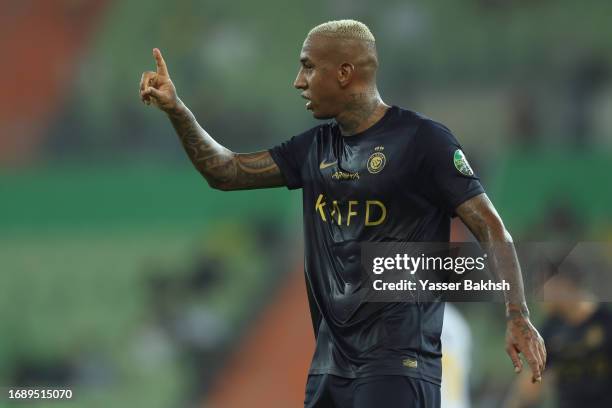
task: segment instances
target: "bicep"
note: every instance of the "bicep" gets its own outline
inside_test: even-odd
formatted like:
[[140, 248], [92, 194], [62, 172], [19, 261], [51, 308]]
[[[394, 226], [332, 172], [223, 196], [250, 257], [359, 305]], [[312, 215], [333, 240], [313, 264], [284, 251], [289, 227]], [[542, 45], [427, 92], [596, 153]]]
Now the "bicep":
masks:
[[232, 158], [232, 167], [234, 168], [235, 174], [231, 182], [219, 188], [226, 190], [240, 190], [264, 188], [279, 187], [286, 185], [284, 179], [279, 168], [268, 151], [260, 151], [251, 153], [235, 153]]

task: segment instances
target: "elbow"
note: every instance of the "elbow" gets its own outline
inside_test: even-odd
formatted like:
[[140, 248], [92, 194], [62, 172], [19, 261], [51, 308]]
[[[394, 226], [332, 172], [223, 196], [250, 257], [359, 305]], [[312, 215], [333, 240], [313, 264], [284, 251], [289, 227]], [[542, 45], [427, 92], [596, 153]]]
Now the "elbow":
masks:
[[479, 223], [470, 228], [477, 239], [481, 242], [512, 242], [512, 238], [499, 216], [492, 214], [488, 217], [481, 218]]
[[221, 180], [216, 179], [212, 178], [205, 178], [209, 186], [210, 187], [215, 190], [224, 191], [228, 191], [232, 190], [231, 185], [228, 183]]
[[198, 167], [199, 172], [207, 182], [210, 187], [216, 190], [225, 191], [235, 190], [236, 170], [237, 172], [235, 161], [236, 154], [230, 151], [228, 155], [224, 156], [220, 162], [218, 162], [216, 166], [211, 168], [207, 166]]
[[508, 230], [504, 227], [503, 232], [504, 241], [509, 243], [513, 243], [513, 239], [511, 235]]
[[231, 191], [235, 189], [231, 186], [227, 184], [220, 184], [214, 187], [213, 188], [220, 191]]

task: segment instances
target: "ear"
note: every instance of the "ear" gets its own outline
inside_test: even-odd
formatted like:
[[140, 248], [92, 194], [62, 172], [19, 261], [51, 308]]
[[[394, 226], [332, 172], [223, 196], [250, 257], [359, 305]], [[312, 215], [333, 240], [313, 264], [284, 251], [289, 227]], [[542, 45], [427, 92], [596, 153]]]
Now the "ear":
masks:
[[350, 84], [353, 78], [355, 68], [353, 64], [347, 63], [342, 63], [338, 69], [337, 77], [339, 83], [341, 87], [345, 87]]

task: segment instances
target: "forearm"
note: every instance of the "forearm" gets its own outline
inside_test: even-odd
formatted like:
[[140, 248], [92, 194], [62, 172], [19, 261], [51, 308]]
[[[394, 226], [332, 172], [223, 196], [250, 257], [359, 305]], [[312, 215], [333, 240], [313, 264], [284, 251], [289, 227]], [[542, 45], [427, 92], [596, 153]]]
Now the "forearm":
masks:
[[511, 236], [505, 228], [501, 225], [486, 225], [476, 237], [487, 251], [491, 267], [497, 278], [501, 281], [503, 280], [509, 284], [510, 290], [504, 292], [507, 318], [512, 318], [518, 316], [529, 316], [529, 311], [526, 302], [524, 292], [524, 285], [520, 266], [513, 241]]
[[523, 279], [520, 266], [512, 238], [491, 203], [486, 196], [483, 195], [465, 203], [456, 211], [487, 252], [492, 270], [498, 279], [503, 280], [509, 284], [510, 290], [505, 292], [506, 313], [509, 318], [520, 315], [528, 316], [529, 312], [525, 300]]
[[230, 185], [236, 176], [235, 154], [215, 141], [198, 123], [195, 117], [183, 102], [179, 100], [176, 108], [167, 114], [185, 151], [194, 166], [212, 187], [219, 188], [225, 186]]

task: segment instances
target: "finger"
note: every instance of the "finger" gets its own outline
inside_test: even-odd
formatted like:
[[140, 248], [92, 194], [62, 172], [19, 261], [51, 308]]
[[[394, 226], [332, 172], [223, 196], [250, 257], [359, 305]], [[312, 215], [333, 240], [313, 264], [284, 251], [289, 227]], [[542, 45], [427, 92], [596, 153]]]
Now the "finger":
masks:
[[159, 100], [163, 95], [163, 92], [153, 87], [148, 87], [143, 93], [143, 95], [152, 97]]
[[540, 364], [540, 371], [543, 371], [544, 361], [544, 353], [541, 346], [540, 342], [536, 340], [536, 342], [533, 347], [534, 353], [534, 354], [537, 358]]
[[151, 101], [151, 99], [149, 95], [142, 92], [141, 95], [141, 101], [146, 105], [150, 105]]
[[140, 90], [143, 92], [150, 83], [152, 78], [153, 78], [158, 74], [155, 72], [151, 71], [147, 71], [142, 74], [140, 85]]
[[146, 103], [146, 100], [143, 94], [146, 84], [147, 79], [146, 76], [148, 74], [144, 73], [143, 73], [141, 77], [140, 86], [139, 85], [140, 94], [140, 98], [143, 103]]
[[541, 382], [541, 372], [540, 368], [541, 366], [541, 362], [534, 349], [533, 348], [529, 348], [523, 352], [523, 353], [527, 362], [530, 367], [532, 374], [532, 383]]
[[154, 48], [153, 51], [153, 55], [156, 61], [157, 69], [157, 74], [165, 76], [169, 76], [166, 64], [164, 60], [160, 50], [158, 48]]
[[543, 340], [542, 338], [540, 341], [542, 351], [543, 351], [544, 360], [543, 361], [544, 363], [544, 367], [546, 367], [547, 359], [547, 352], [546, 345]]
[[515, 347], [511, 346], [506, 347], [506, 351], [510, 358], [512, 362], [514, 367], [515, 373], [519, 373], [521, 372], [523, 367], [522, 362], [519, 356], [518, 352]]
[[546, 351], [543, 342], [539, 341], [538, 340], [537, 349], [540, 357], [541, 365], [541, 372], [543, 373], [546, 366], [546, 358], [547, 360]]
[[145, 96], [144, 93], [145, 89], [150, 86], [152, 82], [155, 82], [155, 77], [158, 75], [154, 72], [150, 71], [143, 73], [141, 78], [140, 87], [140, 97], [142, 101], [146, 103], [149, 96]]

